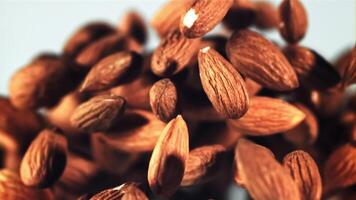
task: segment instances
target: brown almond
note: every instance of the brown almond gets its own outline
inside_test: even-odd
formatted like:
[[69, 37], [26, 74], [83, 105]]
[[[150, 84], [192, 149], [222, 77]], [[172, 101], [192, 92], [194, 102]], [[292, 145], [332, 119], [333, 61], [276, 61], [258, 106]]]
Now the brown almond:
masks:
[[289, 130], [293, 128], [303, 121], [305, 117], [304, 113], [294, 106], [282, 100], [266, 97], [253, 97], [250, 101], [250, 105], [249, 109], [245, 115], [241, 119], [230, 120], [231, 124], [236, 128], [244, 133], [244, 134], [257, 136], [266, 135], [283, 132]]
[[204, 47], [206, 48], [201, 49], [198, 55], [199, 66], [201, 82], [204, 90], [208, 97], [214, 107], [219, 113], [227, 118], [239, 118], [245, 114], [248, 108], [249, 100], [248, 95], [244, 81], [241, 76], [231, 64], [217, 52], [209, 47]]
[[27, 200], [31, 199], [42, 200], [54, 200], [54, 198], [52, 192], [48, 189], [44, 190], [38, 189], [31, 187], [25, 186], [21, 181], [18, 175], [14, 172], [7, 169], [4, 169], [0, 170], [0, 187], [1, 185], [0, 194], [0, 199], [9, 200]]
[[229, 10], [233, 3], [233, 0], [226, 0], [222, 1], [218, 0], [195, 0], [191, 6], [182, 16], [180, 24], [180, 30], [185, 36], [189, 38], [194, 38], [201, 37], [213, 29], [218, 23], [222, 21], [222, 20]]
[[93, 42], [81, 51], [78, 55], [75, 60], [78, 65], [85, 68], [90, 68], [96, 64], [103, 58], [115, 52], [123, 50], [138, 50], [138, 48], [130, 48], [130, 42], [132, 42], [132, 38], [129, 38], [123, 35], [123, 33], [114, 33], [116, 34], [111, 34], [101, 38], [100, 39]]
[[149, 163], [148, 174], [148, 182], [151, 189], [155, 194], [159, 196], [168, 197], [175, 193], [175, 192], [179, 187], [181, 183], [183, 177], [187, 159], [189, 154], [189, 135], [187, 126], [185, 122], [179, 114], [176, 118], [171, 120], [164, 129], [158, 140], [156, 145], [152, 153], [151, 158]]
[[228, 41], [226, 48], [227, 54], [232, 64], [244, 75], [252, 79], [263, 86], [271, 89], [280, 91], [296, 89], [299, 85], [298, 80], [294, 70], [280, 50], [272, 43], [259, 34], [255, 32], [247, 30], [242, 30], [234, 33]]
[[89, 72], [83, 82], [80, 88], [80, 92], [93, 92], [106, 89], [124, 82], [139, 73], [142, 66], [142, 59], [140, 55], [134, 52], [130, 51], [123, 51], [118, 53], [112, 54], [104, 58], [95, 65]]
[[165, 122], [167, 122], [174, 118], [177, 113], [177, 105], [178, 99], [177, 90], [173, 82], [172, 82], [168, 79], [160, 79], [162, 80], [156, 82], [152, 87], [149, 94], [151, 108], [154, 114], [161, 120]]
[[346, 65], [345, 63], [345, 69], [344, 69], [342, 81], [344, 86], [346, 86], [352, 84], [356, 82], [356, 47], [354, 47], [351, 52], [348, 61]]
[[165, 38], [171, 31], [179, 29], [179, 26], [181, 17], [184, 13], [191, 5], [194, 1], [192, 0], [169, 0], [165, 5], [160, 8], [154, 16], [151, 21], [152, 26], [161, 38]]
[[170, 32], [155, 50], [152, 57], [151, 64], [151, 68], [154, 74], [161, 76], [170, 76], [175, 74], [179, 72], [185, 68], [195, 53], [198, 49], [200, 43], [200, 39], [188, 39], [181, 33], [177, 30]]
[[144, 192], [143, 192], [138, 188], [138, 184], [134, 183], [125, 183], [115, 188], [113, 188], [107, 189], [97, 194], [90, 198], [90, 200], [148, 200], [148, 199]]
[[295, 106], [299, 109], [305, 114], [305, 118], [300, 124], [293, 128], [287, 131], [283, 134], [284, 138], [292, 143], [300, 146], [304, 146], [313, 144], [316, 140], [318, 136], [318, 132], [319, 128], [317, 117], [315, 116], [313, 112], [303, 105], [301, 104], [296, 104]]
[[239, 178], [253, 199], [278, 200], [300, 200], [300, 194], [296, 185], [286, 169], [276, 160], [272, 152], [268, 149], [262, 146], [253, 143], [245, 139], [240, 139], [235, 150], [235, 160], [238, 171]]
[[327, 160], [324, 166], [324, 193], [335, 191], [335, 190], [350, 186], [356, 183], [356, 167], [352, 167], [356, 165], [356, 149], [353, 145], [348, 143], [340, 147], [333, 152], [332, 153]]
[[110, 25], [104, 22], [92, 22], [85, 25], [78, 30], [72, 35], [69, 38], [65, 44], [63, 49], [63, 53], [67, 56], [74, 57], [82, 50], [87, 46], [94, 41], [106, 36], [115, 32], [115, 29]]
[[56, 181], [57, 181], [62, 174], [66, 165], [67, 151], [67, 141], [65, 137], [56, 132], [47, 129], [43, 130], [31, 144], [27, 150], [21, 163], [20, 171], [21, 179], [25, 185], [33, 187], [45, 188], [50, 186]]
[[306, 32], [308, 27], [308, 23], [307, 14], [305, 9], [301, 2], [298, 0], [284, 0], [280, 5], [279, 10], [280, 20], [279, 29], [282, 36], [288, 43], [296, 43], [300, 41], [304, 36]]
[[113, 95], [102, 95], [91, 98], [89, 101], [85, 102], [76, 108], [71, 117], [71, 124], [75, 127], [88, 132], [104, 131], [110, 128], [117, 118], [121, 116], [125, 109], [125, 100], [121, 97]]
[[110, 146], [114, 147], [119, 150], [126, 152], [133, 153], [138, 152], [138, 153], [151, 151], [153, 150], [160, 135], [166, 124], [161, 121], [153, 114], [149, 112], [142, 110], [128, 110], [125, 114], [121, 119], [116, 122], [117, 126], [112, 128], [110, 131], [97, 133], [92, 136], [93, 138], [96, 137], [106, 143]]
[[219, 170], [218, 166], [222, 159], [225, 152], [225, 148], [220, 145], [212, 145], [208, 146], [205, 146], [197, 148], [191, 151], [188, 158], [186, 162], [186, 166], [183, 178], [180, 186], [191, 186], [203, 183], [210, 180], [215, 174]]
[[254, 96], [260, 91], [261, 91], [262, 87], [261, 85], [249, 78], [245, 78], [245, 82], [246, 88], [250, 98]]
[[140, 14], [134, 11], [129, 11], [123, 18], [119, 26], [119, 31], [123, 32], [122, 33], [135, 39], [139, 44], [144, 45], [147, 40], [147, 29], [144, 20]]
[[52, 106], [59, 101], [60, 97], [66, 93], [71, 87], [71, 83], [69, 79], [69, 67], [65, 65], [65, 64], [61, 58], [48, 58], [44, 58], [38, 59], [16, 72], [12, 77], [9, 83], [9, 94], [11, 102], [16, 108], [21, 109], [33, 109], [38, 108], [44, 106]]
[[275, 8], [273, 4], [267, 1], [259, 1], [255, 3], [256, 11], [256, 19], [255, 23], [258, 28], [264, 29], [268, 29], [277, 28], [279, 23], [279, 14], [277, 8]]
[[230, 30], [234, 30], [243, 29], [248, 27], [253, 24], [256, 20], [257, 14], [256, 6], [254, 2], [252, 2], [249, 0], [234, 0], [234, 2], [232, 6], [227, 13], [223, 20], [223, 25]]
[[283, 160], [283, 166], [287, 169], [297, 185], [301, 195], [301, 200], [317, 200], [321, 199], [322, 187], [321, 178], [319, 172], [318, 167], [312, 157], [307, 153], [303, 151], [299, 150], [298, 151], [294, 151], [286, 155]]
[[284, 53], [293, 67], [298, 77], [300, 83], [312, 89], [324, 90], [332, 87], [338, 84], [340, 80], [340, 76], [333, 66], [320, 55], [316, 52], [310, 49], [295, 45], [291, 45], [293, 46], [289, 46], [283, 50]]

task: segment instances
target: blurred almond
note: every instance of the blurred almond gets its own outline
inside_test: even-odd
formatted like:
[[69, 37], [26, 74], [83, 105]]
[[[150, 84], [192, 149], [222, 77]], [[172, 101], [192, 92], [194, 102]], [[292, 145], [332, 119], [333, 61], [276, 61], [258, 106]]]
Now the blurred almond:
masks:
[[113, 124], [123, 113], [125, 109], [125, 100], [121, 97], [113, 95], [100, 95], [92, 98], [88, 101], [83, 103], [75, 109], [71, 117], [71, 124], [75, 127], [88, 132], [104, 131], [110, 128]]
[[104, 58], [91, 69], [87, 75], [81, 86], [80, 91], [83, 92], [90, 92], [97, 91], [110, 88], [111, 87], [118, 84], [123, 83], [132, 76], [137, 75], [142, 67], [142, 59], [140, 55], [134, 52], [130, 51], [123, 51], [118, 53], [112, 54]]
[[232, 30], [243, 29], [248, 27], [254, 23], [256, 19], [257, 15], [255, 3], [250, 1], [251, 0], [234, 0], [232, 7], [229, 10], [223, 20], [223, 25], [229, 29]]
[[184, 13], [191, 5], [194, 1], [192, 0], [170, 0], [158, 10], [154, 16], [151, 21], [152, 26], [161, 38], [165, 38], [168, 33], [174, 30], [179, 29], [179, 26], [181, 17]]
[[214, 107], [219, 113], [227, 118], [239, 118], [245, 114], [248, 108], [249, 100], [248, 95], [244, 81], [241, 76], [236, 70], [229, 62], [213, 49], [206, 47], [201, 49], [198, 55], [199, 66], [201, 82], [205, 92], [210, 100]]
[[153, 150], [160, 135], [165, 126], [165, 122], [160, 121], [153, 113], [142, 110], [128, 110], [121, 119], [117, 121], [116, 126], [109, 131], [105, 132], [95, 133], [93, 137], [99, 138], [97, 140], [103, 140], [110, 148], [110, 146], [114, 147], [119, 150], [126, 152], [132, 153], [139, 152], [139, 153]]
[[131, 11], [125, 14], [119, 25], [119, 31], [120, 31], [124, 34], [130, 36], [136, 40], [139, 44], [144, 45], [147, 40], [147, 30], [144, 19], [143, 18], [139, 13], [134, 11]]
[[279, 27], [280, 32], [283, 38], [289, 43], [296, 43], [300, 41], [304, 36], [306, 32], [308, 27], [308, 23], [307, 14], [305, 9], [301, 2], [298, 0], [282, 0], [284, 1], [280, 4], [279, 11], [280, 19], [281, 21]]
[[356, 83], [356, 47], [354, 47], [351, 52], [347, 64], [345, 64], [345, 69], [344, 69], [342, 81], [345, 86]]
[[31, 199], [42, 200], [54, 200], [54, 198], [52, 193], [49, 189], [43, 190], [30, 187], [23, 185], [19, 177], [16, 173], [6, 169], [2, 169], [1, 171], [0, 169], [0, 199], [9, 200], [27, 200]]
[[184, 36], [188, 38], [194, 38], [201, 37], [213, 29], [218, 23], [222, 21], [222, 20], [229, 10], [233, 3], [233, 0], [226, 0], [222, 1], [218, 0], [195, 0], [191, 6], [182, 16], [180, 24], [180, 29]]
[[179, 72], [185, 68], [189, 62], [192, 57], [198, 49], [200, 43], [200, 39], [189, 39], [184, 37], [184, 35], [177, 30], [171, 32], [164, 38], [160, 44], [155, 50], [152, 57], [151, 64], [151, 69], [153, 73], [159, 76], [170, 76]]
[[260, 199], [271, 200], [283, 200], [287, 199], [292, 200], [300, 200], [300, 195], [297, 186], [288, 172], [275, 158], [272, 152], [268, 149], [262, 146], [253, 143], [245, 139], [240, 139], [235, 150], [235, 160], [238, 170], [239, 178], [253, 199], [260, 200]]
[[296, 89], [299, 85], [298, 80], [294, 70], [280, 50], [272, 43], [259, 34], [255, 32], [247, 30], [242, 30], [234, 33], [228, 41], [226, 48], [227, 53], [230, 60], [234, 67], [235, 67], [244, 75], [252, 79], [263, 86], [271, 89], [280, 91]]
[[356, 168], [352, 166], [356, 166], [356, 148], [351, 144], [345, 144], [334, 151], [329, 157], [326, 162], [324, 166], [324, 193], [328, 193], [336, 190], [342, 188], [350, 186], [356, 183]]
[[203, 183], [207, 181], [213, 177], [218, 171], [219, 162], [221, 162], [225, 152], [225, 148], [220, 145], [212, 145], [208, 146], [199, 147], [191, 151], [187, 160], [184, 175], [180, 186], [191, 186]]
[[44, 188], [51, 186], [55, 182], [57, 181], [62, 174], [66, 165], [67, 153], [67, 142], [66, 138], [58, 133], [47, 129], [45, 129], [38, 135], [36, 139], [32, 142], [22, 160], [20, 170], [21, 179], [25, 185], [33, 187]]
[[161, 120], [165, 122], [167, 122], [174, 118], [177, 113], [177, 107], [178, 99], [177, 90], [173, 82], [172, 82], [168, 79], [160, 79], [162, 80], [156, 82], [152, 87], [149, 94], [150, 98], [150, 102], [151, 108], [154, 114]]
[[298, 125], [294, 128], [291, 129], [287, 131], [283, 134], [284, 138], [292, 143], [300, 146], [304, 146], [313, 144], [316, 140], [318, 136], [319, 126], [317, 118], [313, 113], [313, 112], [303, 105], [301, 104], [296, 104], [295, 106], [302, 111], [305, 115], [305, 119]]
[[256, 19], [255, 23], [258, 28], [267, 29], [277, 28], [279, 23], [279, 16], [277, 8], [275, 8], [273, 4], [267, 1], [257, 1], [259, 2], [255, 2], [256, 12]]
[[317, 200], [321, 199], [322, 190], [322, 186], [321, 179], [319, 172], [318, 167], [312, 157], [307, 153], [303, 151], [299, 150], [300, 151], [294, 151], [286, 155], [283, 160], [283, 166], [287, 169], [297, 185], [301, 195], [300, 195], [302, 200]]
[[189, 135], [187, 126], [185, 122], [179, 114], [176, 118], [171, 120], [164, 129], [158, 140], [156, 145], [152, 153], [151, 158], [149, 163], [148, 174], [148, 182], [151, 189], [156, 195], [164, 197], [168, 197], [175, 193], [175, 192], [179, 187], [181, 183], [183, 177], [187, 159], [189, 154]]
[[241, 119], [230, 120], [232, 126], [241, 131], [245, 134], [248, 135], [260, 136], [283, 132], [291, 129], [295, 127], [304, 120], [305, 114], [300, 110], [296, 107], [282, 100], [266, 97], [253, 97], [250, 101], [250, 105], [249, 109], [245, 115]]
[[141, 191], [138, 187], [136, 183], [125, 183], [117, 187], [105, 190], [97, 194], [90, 198], [90, 200], [148, 200], [148, 199], [144, 192]]
[[295, 70], [297, 74], [300, 83], [310, 88], [315, 89], [323, 90], [334, 86], [338, 84], [340, 80], [340, 76], [333, 66], [320, 55], [314, 51], [304, 47], [293, 45], [288, 47], [284, 49], [284, 53]]
[[98, 22], [91, 22], [83, 26], [72, 35], [71, 35], [67, 41], [64, 46], [63, 51], [66, 56], [74, 57], [83, 49], [91, 43], [98, 39], [115, 32], [115, 29], [110, 25], [104, 22]]

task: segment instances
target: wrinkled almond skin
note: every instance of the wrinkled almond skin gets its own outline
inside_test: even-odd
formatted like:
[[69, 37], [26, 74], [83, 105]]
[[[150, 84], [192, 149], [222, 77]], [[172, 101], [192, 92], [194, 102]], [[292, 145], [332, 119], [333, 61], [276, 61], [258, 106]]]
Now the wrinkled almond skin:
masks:
[[154, 51], [151, 62], [151, 71], [158, 76], [165, 77], [173, 75], [179, 72], [184, 69], [191, 59], [192, 57], [198, 49], [200, 43], [200, 39], [188, 39], [181, 33], [177, 30], [170, 32], [167, 36]]
[[90, 200], [148, 200], [148, 199], [144, 192], [143, 192], [138, 188], [136, 183], [125, 183], [117, 187], [105, 190], [97, 194], [90, 198]]
[[194, 38], [201, 37], [210, 31], [222, 20], [229, 10], [233, 3], [233, 0], [223, 0], [225, 1], [217, 0], [195, 0], [189, 9], [182, 16], [180, 24], [180, 29], [183, 34], [188, 38]]
[[10, 80], [9, 85], [9, 94], [11, 102], [16, 108], [21, 109], [35, 109], [44, 106], [52, 106], [57, 103], [61, 96], [65, 94], [68, 90], [70, 85], [69, 82], [69, 67], [65, 65], [65, 64], [61, 58], [49, 58], [47, 57], [38, 59], [21, 69], [14, 74]]
[[340, 82], [340, 76], [334, 67], [329, 63], [324, 58], [314, 51], [307, 48], [295, 45], [291, 45], [284, 49], [283, 51], [292, 66], [297, 74], [300, 83], [308, 87], [313, 89], [324, 90], [332, 87], [336, 85]]
[[21, 179], [24, 184], [28, 186], [41, 188], [45, 188], [50, 186], [56, 181], [57, 181], [62, 174], [66, 165], [67, 155], [67, 139], [57, 133], [47, 129], [45, 129], [35, 138], [27, 150], [21, 163], [20, 171]]
[[147, 29], [144, 20], [140, 14], [134, 11], [131, 11], [126, 14], [121, 21], [120, 25], [119, 26], [119, 31], [123, 32], [123, 34], [130, 36], [136, 40], [139, 44], [144, 45], [147, 40]]
[[[235, 160], [238, 171], [239, 180], [241, 181], [253, 199], [260, 200], [287, 200], [285, 199], [294, 200], [300, 200], [300, 194], [296, 185], [286, 169], [276, 160], [272, 152], [268, 149], [262, 146], [253, 143], [245, 139], [240, 139], [235, 150]], [[259, 159], [252, 159], [257, 158]]]
[[129, 79], [130, 77], [135, 75], [139, 73], [142, 66], [142, 59], [140, 55], [134, 52], [130, 51], [123, 51], [118, 53], [112, 54], [104, 58], [91, 69], [84, 80], [80, 88], [80, 92], [93, 92], [102, 90], [107, 89], [115, 85], [118, 85], [125, 82], [125, 79]]
[[201, 81], [203, 88], [209, 99], [214, 107], [219, 113], [227, 118], [239, 118], [245, 114], [248, 110], [249, 100], [248, 95], [244, 81], [241, 76], [235, 68], [224, 58], [217, 52], [213, 49], [209, 47], [204, 47], [206, 48], [201, 49], [198, 55], [199, 68], [199, 72]]
[[113, 95], [101, 95], [92, 98], [88, 101], [83, 103], [75, 109], [71, 117], [71, 124], [75, 127], [80, 129], [84, 131], [91, 132], [104, 131], [110, 128], [118, 117], [119, 117], [124, 113], [125, 107], [125, 100], [121, 97]]
[[324, 166], [324, 188], [325, 188], [323, 192], [326, 193], [334, 191], [341, 188], [347, 187], [356, 183], [356, 167], [355, 169], [356, 161], [355, 157], [356, 155], [356, 149], [353, 145], [348, 143], [340, 147], [333, 152], [332, 153], [327, 160]]
[[152, 87], [149, 94], [150, 98], [150, 102], [151, 108], [154, 114], [161, 120], [165, 122], [169, 122], [170, 120], [174, 118], [177, 112], [177, 105], [178, 99], [177, 90], [173, 82], [172, 82], [168, 79], [160, 79], [162, 80], [156, 82]]
[[214, 176], [218, 169], [219, 162], [221, 162], [225, 152], [225, 148], [220, 145], [212, 145], [208, 146], [199, 147], [191, 151], [188, 158], [186, 162], [186, 166], [183, 178], [180, 186], [191, 186], [203, 183], [207, 181]]
[[108, 24], [104, 22], [92, 22], [85, 25], [78, 30], [72, 35], [69, 38], [65, 44], [63, 50], [63, 52], [66, 56], [75, 57], [78, 53], [92, 42], [105, 36], [111, 34], [115, 32], [114, 28]]
[[312, 111], [305, 106], [301, 104], [296, 104], [295, 106], [305, 114], [305, 118], [300, 124], [293, 128], [287, 131], [283, 134], [284, 138], [289, 141], [296, 145], [303, 146], [309, 145], [313, 144], [316, 140], [318, 136], [319, 126], [317, 117], [316, 117]]
[[299, 42], [304, 36], [306, 32], [308, 27], [308, 23], [307, 14], [305, 9], [301, 2], [298, 0], [284, 0], [280, 5], [279, 10], [280, 20], [279, 29], [282, 36], [287, 42], [293, 44]]
[[252, 135], [256, 136], [267, 135], [283, 132], [289, 130], [293, 128], [303, 121], [305, 117], [304, 113], [294, 106], [282, 100], [268, 97], [253, 97], [250, 101], [250, 105], [249, 109], [245, 115], [239, 119], [231, 120], [230, 121], [233, 126], [247, 135]]
[[164, 129], [158, 140], [156, 145], [152, 153], [151, 158], [149, 163], [148, 174], [148, 182], [151, 189], [155, 194], [159, 196], [168, 197], [175, 193], [175, 192], [179, 187], [181, 183], [183, 177], [187, 159], [189, 154], [189, 135], [187, 126], [185, 122], [179, 114], [175, 119], [171, 120]]
[[248, 30], [242, 30], [234, 33], [227, 42], [226, 49], [229, 59], [235, 68], [236, 68], [244, 75], [252, 79], [263, 86], [271, 89], [280, 91], [291, 90], [297, 88], [299, 84], [296, 74], [294, 70], [280, 50], [273, 44], [258, 33]]
[[301, 195], [301, 200], [317, 200], [321, 199], [322, 189], [322, 185], [321, 178], [319, 172], [318, 167], [312, 157], [307, 153], [303, 151], [299, 150], [300, 151], [295, 151], [288, 154], [284, 157], [283, 162], [283, 166], [287, 169], [297, 185]]
[[139, 153], [151, 151], [153, 150], [160, 135], [166, 124], [160, 120], [153, 114], [149, 112], [142, 110], [134, 110], [132, 109], [127, 111], [123, 117], [116, 123], [117, 125], [107, 132], [103, 132], [97, 133], [92, 137], [98, 137], [98, 140], [102, 140], [110, 146], [117, 148], [119, 150], [130, 153]]
[[195, 0], [169, 0], [166, 4], [161, 7], [152, 18], [151, 23], [152, 26], [161, 38], [165, 38], [171, 31], [179, 29], [179, 25], [180, 23], [181, 17], [194, 1]]
[[6, 169], [2, 169], [1, 171], [0, 169], [0, 199], [7, 200], [27, 200], [31, 199], [42, 200], [54, 200], [54, 198], [52, 192], [48, 189], [44, 190], [38, 189], [31, 187], [25, 186], [21, 181], [18, 175], [12, 171]]

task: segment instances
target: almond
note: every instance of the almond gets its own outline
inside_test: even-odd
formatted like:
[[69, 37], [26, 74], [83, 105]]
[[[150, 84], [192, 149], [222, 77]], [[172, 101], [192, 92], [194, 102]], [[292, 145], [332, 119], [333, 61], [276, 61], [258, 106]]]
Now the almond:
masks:
[[149, 97], [150, 95], [150, 102], [151, 108], [154, 114], [161, 120], [165, 122], [167, 122], [174, 118], [177, 112], [177, 105], [178, 99], [177, 90], [174, 84], [168, 79], [161, 79], [163, 80], [158, 81], [154, 84], [150, 90]]
[[57, 181], [62, 174], [66, 165], [67, 143], [66, 138], [59, 134], [50, 130], [44, 129], [31, 144], [27, 150], [25, 154], [21, 163], [20, 171], [21, 179], [25, 185], [33, 187], [45, 188], [50, 186], [56, 181]]
[[90, 198], [90, 200], [139, 200], [148, 200], [148, 199], [144, 192], [141, 191], [138, 187], [136, 183], [125, 183], [117, 187], [108, 189], [101, 192], [97, 194]]
[[226, 0], [222, 1], [218, 0], [195, 0], [189, 9], [187, 9], [186, 13], [182, 15], [180, 26], [181, 31], [186, 37], [190, 38], [194, 38], [201, 37], [210, 31], [222, 20], [229, 10], [233, 3], [233, 0]]
[[228, 41], [226, 48], [227, 54], [232, 64], [244, 75], [252, 79], [263, 86], [271, 89], [280, 91], [296, 89], [299, 85], [298, 80], [294, 70], [286, 58], [276, 46], [259, 34], [255, 32], [247, 30], [242, 30], [234, 33]]
[[279, 14], [277, 8], [275, 8], [273, 4], [267, 1], [259, 1], [255, 3], [256, 11], [256, 20], [255, 22], [257, 27], [264, 29], [268, 29], [277, 28], [279, 23]]
[[340, 76], [333, 66], [320, 55], [316, 52], [307, 48], [295, 45], [286, 47], [284, 50], [284, 53], [297, 74], [300, 83], [312, 89], [324, 90], [332, 87], [338, 84], [340, 80]]
[[312, 157], [307, 153], [303, 151], [299, 150], [300, 151], [294, 151], [286, 155], [283, 160], [283, 166], [287, 169], [297, 185], [301, 195], [301, 200], [317, 200], [321, 199], [322, 187], [321, 178], [319, 172], [318, 167]]
[[151, 189], [155, 194], [159, 196], [168, 197], [175, 193], [175, 191], [179, 188], [184, 174], [185, 164], [189, 154], [189, 135], [187, 126], [185, 122], [179, 114], [176, 118], [171, 120], [164, 129], [158, 140], [156, 145], [152, 153], [151, 158], [149, 163], [148, 174], [148, 182]]
[[351, 144], [345, 144], [334, 151], [329, 157], [326, 162], [324, 166], [324, 189], [325, 187], [324, 193], [332, 192], [334, 190], [350, 186], [356, 183], [356, 167], [355, 169], [356, 161], [355, 157], [356, 155], [356, 148]]
[[246, 28], [253, 24], [256, 21], [257, 13], [256, 7], [255, 3], [250, 1], [251, 0], [234, 0], [234, 2], [232, 6], [227, 13], [223, 20], [223, 25], [229, 29], [229, 30], [233, 30], [242, 29]]
[[351, 52], [348, 61], [346, 65], [345, 63], [345, 68], [343, 74], [343, 80], [342, 80], [344, 85], [346, 86], [350, 84], [352, 84], [356, 82], [356, 47], [354, 47]]
[[246, 188], [253, 199], [279, 200], [283, 200], [287, 199], [292, 200], [300, 200], [300, 195], [297, 186], [290, 175], [274, 157], [273, 153], [268, 149], [262, 146], [253, 143], [245, 139], [240, 139], [235, 150], [235, 160], [238, 170], [239, 179]]
[[122, 19], [118, 29], [124, 34], [128, 36], [130, 36], [136, 40], [139, 44], [144, 45], [147, 40], [147, 28], [144, 20], [140, 14], [134, 11], [130, 11]]
[[153, 73], [159, 76], [164, 76], [164, 77], [173, 75], [179, 72], [185, 68], [195, 53], [198, 49], [200, 43], [200, 39], [189, 39], [184, 37], [184, 35], [177, 30], [176, 30], [169, 33], [166, 37], [155, 50], [152, 57], [151, 64], [151, 68]]
[[125, 114], [121, 119], [116, 122], [117, 126], [112, 128], [110, 131], [106, 132], [95, 133], [92, 137], [94, 137], [105, 142], [109, 146], [115, 147], [117, 149], [126, 152], [132, 153], [139, 152], [137, 153], [145, 152], [153, 150], [160, 135], [166, 124], [161, 121], [153, 114], [149, 112], [142, 110], [128, 110]]
[[90, 92], [97, 91], [110, 88], [115, 85], [118, 85], [133, 76], [139, 73], [142, 66], [142, 59], [140, 55], [134, 52], [130, 51], [121, 51], [123, 52], [116, 53], [106, 57], [101, 60], [90, 70], [82, 84], [80, 90], [82, 92]]
[[85, 25], [78, 30], [72, 35], [71, 35], [67, 41], [64, 46], [63, 51], [66, 56], [74, 57], [82, 50], [91, 43], [99, 39], [115, 32], [115, 29], [110, 25], [104, 22], [98, 22], [100, 21], [96, 22], [92, 22]]
[[197, 148], [191, 151], [188, 158], [186, 162], [186, 166], [183, 178], [180, 186], [191, 186], [203, 183], [207, 181], [215, 175], [219, 170], [218, 166], [222, 159], [225, 152], [225, 148], [220, 145], [211, 145], [209, 146], [205, 146]]
[[292, 129], [304, 120], [305, 114], [297, 108], [290, 104], [284, 101], [279, 99], [275, 99], [267, 97], [253, 97], [250, 101], [250, 106], [247, 112], [242, 118], [234, 120], [230, 120], [231, 124], [236, 128], [244, 133], [244, 134], [257, 136], [266, 135], [282, 132]]
[[284, 1], [280, 4], [279, 11], [280, 19], [281, 21], [279, 27], [280, 32], [282, 36], [287, 42], [292, 43], [296, 43], [300, 41], [304, 36], [307, 30], [308, 24], [307, 14], [305, 9], [301, 2], [298, 0], [282, 0]]
[[48, 189], [44, 190], [38, 189], [31, 187], [25, 186], [21, 181], [19, 177], [16, 173], [6, 169], [2, 169], [1, 171], [0, 169], [0, 187], [1, 185], [0, 194], [0, 199], [13, 200], [27, 200], [31, 199], [42, 200], [54, 200], [54, 198], [52, 192]]
[[227, 118], [239, 118], [245, 114], [248, 108], [249, 100], [248, 95], [244, 81], [240, 75], [233, 66], [218, 53], [213, 49], [206, 47], [201, 49], [198, 55], [199, 67], [200, 72], [199, 72], [203, 88], [209, 99], [215, 108], [219, 113]]

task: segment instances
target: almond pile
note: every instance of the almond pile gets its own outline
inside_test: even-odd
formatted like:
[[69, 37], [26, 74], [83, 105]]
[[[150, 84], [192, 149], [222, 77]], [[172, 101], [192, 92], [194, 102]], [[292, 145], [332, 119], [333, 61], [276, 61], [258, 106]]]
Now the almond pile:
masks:
[[[99, 21], [89, 23], [78, 29], [66, 42], [61, 53], [44, 52], [38, 55], [13, 75], [9, 82], [9, 97], [0, 97], [0, 199], [13, 200], [112, 200], [181, 199], [185, 200], [230, 199], [228, 195], [233, 185], [242, 188], [251, 199], [262, 200], [291, 200], [356, 199], [356, 96], [351, 86], [356, 82], [356, 47], [350, 47], [341, 54], [338, 60], [330, 62], [313, 49], [299, 44], [302, 39], [307, 36], [308, 18], [306, 9], [299, 0], [282, 0], [278, 8], [267, 1], [239, 0], [170, 0], [157, 11], [150, 23], [160, 39], [159, 45], [153, 49], [146, 48], [148, 28], [143, 18], [137, 12], [128, 12], [117, 26]], [[266, 29], [279, 31], [284, 44], [274, 42], [265, 37]]]

